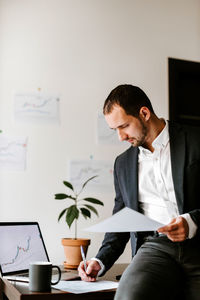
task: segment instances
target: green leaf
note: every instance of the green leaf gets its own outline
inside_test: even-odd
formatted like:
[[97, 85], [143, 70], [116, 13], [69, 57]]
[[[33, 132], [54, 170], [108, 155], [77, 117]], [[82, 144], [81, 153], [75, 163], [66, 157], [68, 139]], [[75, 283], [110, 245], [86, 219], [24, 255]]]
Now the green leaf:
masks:
[[88, 205], [87, 204], [83, 206], [87, 207], [89, 210], [93, 211], [98, 217], [98, 213], [96, 209], [97, 208], [92, 207], [94, 206]]
[[63, 184], [72, 190], [74, 190], [74, 189], [71, 183], [67, 181], [63, 181]]
[[62, 200], [68, 198], [74, 200], [76, 200], [76, 198], [75, 198], [70, 195], [62, 194], [63, 193], [59, 194], [55, 194], [55, 199]]
[[103, 202], [95, 198], [84, 198], [83, 200], [96, 204], [104, 206]]
[[82, 214], [87, 220], [87, 216], [89, 219], [91, 216], [91, 214], [89, 210], [85, 208], [80, 208]]
[[61, 193], [57, 194], [55, 194], [55, 199], [63, 200], [64, 199], [68, 198], [68, 195]]
[[68, 208], [65, 209], [59, 214], [58, 221], [60, 221], [61, 217], [64, 215]]
[[86, 186], [87, 183], [97, 177], [98, 177], [98, 175], [94, 175], [96, 176], [93, 176], [90, 178], [83, 184], [82, 189]]
[[70, 228], [72, 224], [75, 219], [78, 219], [79, 215], [79, 211], [76, 206], [77, 205], [73, 205], [69, 207], [67, 211], [66, 217], [66, 221], [69, 227]]

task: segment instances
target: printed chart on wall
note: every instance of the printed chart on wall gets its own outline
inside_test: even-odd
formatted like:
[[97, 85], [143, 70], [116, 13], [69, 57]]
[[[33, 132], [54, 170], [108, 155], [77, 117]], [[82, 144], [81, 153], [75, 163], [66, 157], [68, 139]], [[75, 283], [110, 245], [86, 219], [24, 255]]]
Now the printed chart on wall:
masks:
[[108, 189], [112, 188], [113, 184], [113, 164], [110, 162], [105, 161], [87, 160], [73, 160], [75, 161], [70, 161], [70, 180], [73, 184], [75, 188], [81, 188], [84, 182], [88, 179], [93, 176], [98, 176], [91, 181], [87, 184], [92, 188], [96, 188], [97, 190]]
[[21, 171], [25, 170], [26, 164], [26, 160], [27, 142], [27, 138], [25, 137], [14, 137], [3, 134], [1, 134], [0, 137], [0, 170], [11, 171]]
[[5, 272], [7, 272], [28, 269], [30, 261], [45, 261], [47, 260], [41, 238], [38, 231], [37, 227], [33, 225], [28, 226], [24, 227], [25, 226], [6, 226], [0, 227], [0, 239], [3, 243], [1, 242], [0, 260], [2, 269]]
[[40, 92], [37, 92], [33, 93], [18, 93], [14, 95], [14, 116], [16, 121], [30, 122], [34, 123], [35, 122], [59, 123], [59, 98], [58, 96], [48, 95]]
[[104, 115], [101, 113], [99, 113], [97, 117], [97, 142], [98, 144], [113, 145], [121, 145], [121, 144], [115, 131], [109, 128], [107, 123], [106, 123]]

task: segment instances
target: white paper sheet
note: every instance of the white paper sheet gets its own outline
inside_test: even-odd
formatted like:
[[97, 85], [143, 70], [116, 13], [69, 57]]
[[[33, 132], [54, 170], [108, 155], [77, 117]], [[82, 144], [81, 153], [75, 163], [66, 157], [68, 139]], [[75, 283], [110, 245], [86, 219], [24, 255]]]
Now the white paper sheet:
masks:
[[110, 129], [108, 125], [105, 120], [104, 114], [102, 113], [98, 113], [97, 120], [97, 144], [117, 145], [121, 145], [121, 142], [120, 142], [116, 133], [116, 131]]
[[27, 142], [27, 137], [19, 137], [6, 135], [1, 133], [0, 138], [0, 170], [7, 171], [24, 171], [26, 167], [26, 162]]
[[69, 165], [70, 169], [70, 180], [75, 188], [80, 190], [82, 186], [85, 181], [91, 177], [97, 175], [97, 177], [93, 180], [88, 183], [88, 187], [101, 190], [105, 190], [110, 189], [111, 186], [112, 188], [113, 174], [113, 166], [112, 162], [108, 161], [100, 161], [91, 159], [89, 160], [71, 160]]
[[54, 288], [65, 291], [77, 294], [92, 292], [104, 290], [115, 289], [118, 287], [118, 282], [109, 281], [105, 281], [87, 282], [82, 281], [78, 280], [75, 281], [61, 281], [57, 284], [52, 286], [52, 288]]
[[18, 121], [35, 123], [36, 122], [45, 123], [43, 122], [54, 123], [58, 123], [59, 121], [59, 97], [55, 95], [50, 95], [39, 92], [34, 92], [36, 93], [16, 93], [14, 96], [14, 112], [15, 120]]
[[164, 224], [158, 222], [145, 216], [142, 214], [132, 209], [126, 207], [112, 216], [97, 224], [92, 226], [85, 229], [84, 228], [85, 231], [96, 232], [127, 232], [146, 231], [154, 231], [163, 226]]

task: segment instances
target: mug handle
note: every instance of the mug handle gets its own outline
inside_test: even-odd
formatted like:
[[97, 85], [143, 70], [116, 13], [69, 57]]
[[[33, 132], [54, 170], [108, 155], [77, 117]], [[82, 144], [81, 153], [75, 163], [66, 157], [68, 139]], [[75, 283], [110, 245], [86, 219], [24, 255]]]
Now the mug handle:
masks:
[[56, 284], [60, 281], [61, 277], [61, 271], [59, 267], [55, 265], [54, 266], [53, 264], [52, 269], [54, 268], [58, 270], [58, 280], [54, 282], [51, 282], [51, 285], [55, 285]]

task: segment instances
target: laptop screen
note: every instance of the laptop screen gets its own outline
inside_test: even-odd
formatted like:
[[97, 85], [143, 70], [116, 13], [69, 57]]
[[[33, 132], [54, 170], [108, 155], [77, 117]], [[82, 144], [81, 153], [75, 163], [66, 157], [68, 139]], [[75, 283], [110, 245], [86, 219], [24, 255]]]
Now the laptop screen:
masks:
[[3, 276], [10, 274], [15, 274], [19, 273], [23, 271], [28, 271], [30, 262], [37, 261], [49, 261], [48, 255], [45, 246], [39, 226], [37, 222], [10, 223], [8, 222], [4, 223], [0, 222], [0, 270]]

